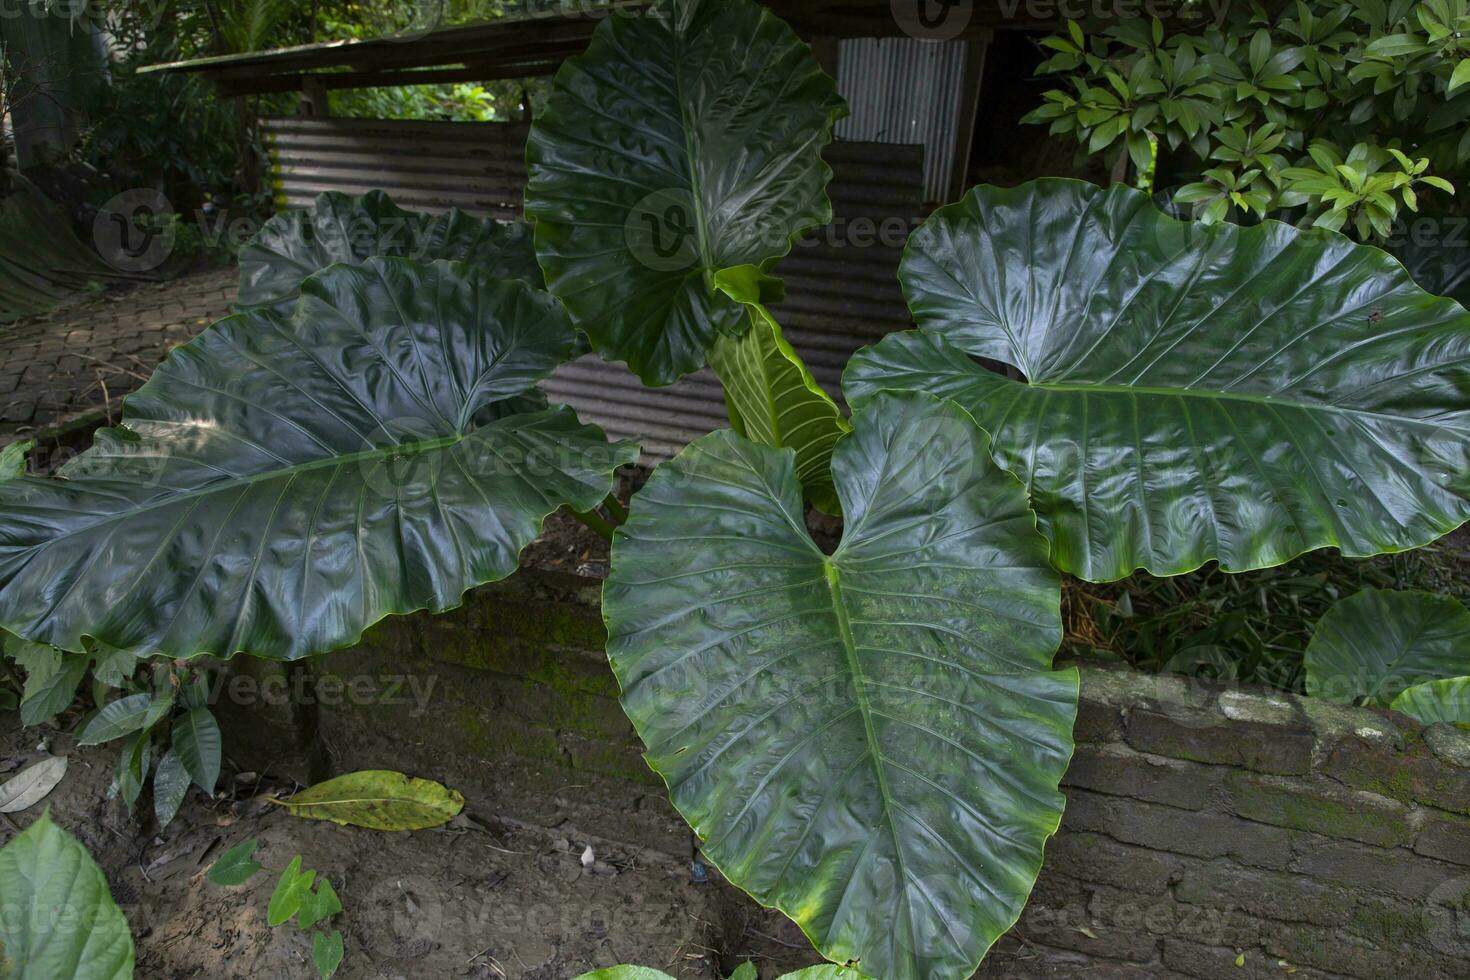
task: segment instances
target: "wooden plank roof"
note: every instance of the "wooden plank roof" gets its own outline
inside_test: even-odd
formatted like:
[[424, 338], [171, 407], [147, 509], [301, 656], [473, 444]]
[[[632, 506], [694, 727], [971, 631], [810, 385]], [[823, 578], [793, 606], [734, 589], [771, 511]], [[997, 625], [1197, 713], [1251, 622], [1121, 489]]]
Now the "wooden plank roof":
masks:
[[[308, 75], [328, 88], [353, 88], [552, 75], [565, 59], [583, 51], [600, 21], [610, 15], [647, 8], [649, 0], [619, 0], [606, 8], [588, 9], [587, 0], [579, 0], [577, 11], [544, 13], [370, 39], [326, 42], [244, 54], [201, 58], [146, 67], [142, 72], [193, 72], [212, 78], [226, 95], [238, 95], [301, 90]], [[904, 32], [894, 16], [890, 0], [762, 0], [806, 38], [903, 36]], [[975, 2], [960, 37], [982, 37], [995, 28], [1042, 29], [1055, 24], [1025, 12], [1034, 5]]]

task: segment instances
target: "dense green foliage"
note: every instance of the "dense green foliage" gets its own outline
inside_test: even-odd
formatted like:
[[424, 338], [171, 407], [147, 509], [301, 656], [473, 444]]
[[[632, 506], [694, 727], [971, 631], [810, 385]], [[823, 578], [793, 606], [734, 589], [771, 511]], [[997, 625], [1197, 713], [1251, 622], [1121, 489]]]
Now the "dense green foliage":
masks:
[[1470, 160], [1470, 14], [1465, 0], [1299, 0], [1291, 4], [1226, 4], [1212, 21], [1204, 3], [1186, 13], [1186, 22], [1168, 25], [1138, 17], [1116, 19], [1091, 31], [1072, 21], [1065, 32], [1041, 42], [1053, 53], [1038, 71], [1062, 82], [1027, 119], [1076, 138], [1087, 153], [1111, 154], [1119, 174], [1129, 161], [1150, 180], [1157, 152], [1164, 187], [1181, 179], [1195, 181], [1172, 193], [1174, 202], [1209, 221], [1271, 214], [1294, 208], [1308, 222], [1331, 228], [1351, 228], [1361, 239], [1385, 240], [1402, 208], [1417, 212], [1419, 196], [1428, 188], [1447, 193]]
[[1062, 654], [1085, 660], [1098, 659], [1123, 662], [1150, 673], [1163, 672], [1260, 685], [1298, 693], [1305, 692], [1304, 654], [1316, 623], [1337, 601], [1365, 589], [1446, 591], [1470, 600], [1470, 581], [1466, 581], [1464, 567], [1442, 548], [1430, 548], [1365, 560], [1347, 560], [1329, 550], [1311, 553], [1286, 564], [1246, 573], [1229, 574], [1213, 563], [1185, 575], [1161, 578], [1142, 573], [1106, 585], [1067, 580], [1063, 605], [1066, 636]]

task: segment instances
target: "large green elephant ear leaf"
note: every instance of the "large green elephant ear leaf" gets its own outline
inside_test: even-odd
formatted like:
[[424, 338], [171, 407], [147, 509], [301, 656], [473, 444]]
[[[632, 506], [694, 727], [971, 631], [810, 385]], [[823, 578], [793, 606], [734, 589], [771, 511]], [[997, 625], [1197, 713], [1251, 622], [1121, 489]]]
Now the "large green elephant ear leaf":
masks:
[[67, 978], [71, 980], [132, 980], [135, 953], [128, 923], [110, 895], [105, 875], [80, 843], [43, 814], [0, 850], [0, 894], [4, 895], [5, 913], [0, 919], [0, 976], [24, 978]]
[[[884, 389], [919, 389], [957, 400], [993, 435], [1000, 461], [1026, 481], [1058, 567], [1092, 581], [1113, 581], [1141, 568], [1157, 575], [1181, 574], [1214, 559], [1231, 572], [1277, 565], [1310, 550], [1332, 546], [1356, 558], [1430, 543], [1470, 517], [1470, 315], [1454, 302], [1424, 293], [1389, 255], [1323, 230], [1302, 232], [1282, 224], [1195, 226], [1164, 216], [1137, 190], [1050, 179], [1011, 189], [982, 188], [934, 215], [912, 238], [900, 273], [921, 332], [895, 335], [853, 358], [843, 382], [854, 405]], [[991, 358], [1019, 369], [1021, 382], [987, 371], [973, 357]]]
[[821, 511], [838, 516], [840, 509], [830, 469], [831, 454], [839, 437], [852, 428], [836, 404], [814, 378], [762, 301], [760, 286], [761, 279], [749, 266], [735, 272], [735, 285], [722, 273], [721, 288], [746, 305], [751, 320], [750, 327], [742, 337], [719, 337], [709, 351], [710, 365], [723, 385], [733, 428], [749, 439], [774, 448], [792, 448], [796, 454], [796, 473], [808, 498]]
[[639, 17], [608, 17], [599, 27], [587, 51], [560, 68], [547, 106], [536, 119], [529, 139], [526, 214], [536, 222], [536, 248], [549, 285], [605, 360], [623, 361], [648, 384], [665, 385], [703, 366], [707, 347], [721, 334], [739, 335], [748, 327], [744, 309], [715, 288], [714, 275], [731, 267], [768, 264], [788, 252], [795, 237], [832, 219], [825, 189], [832, 173], [820, 157], [844, 104], [804, 43], [783, 22], [752, 0], [665, 0]]
[[1407, 715], [1426, 725], [1441, 723], [1453, 724], [1462, 727], [1470, 727], [1470, 677], [1457, 677], [1424, 683], [1407, 688], [1394, 698], [1390, 705], [1392, 709]]
[[538, 287], [544, 286], [529, 225], [524, 221], [503, 222], [472, 217], [456, 209], [438, 216], [402, 210], [384, 192], [375, 190], [357, 198], [331, 191], [318, 196], [312, 209], [288, 212], [271, 218], [239, 252], [240, 280], [237, 302], [241, 307], [270, 306], [289, 314], [304, 280], [333, 264], [357, 264], [373, 257], [401, 257], [426, 262], [438, 260], [464, 261], [499, 279], [520, 279]]
[[702, 851], [737, 887], [794, 918], [825, 957], [887, 980], [969, 977], [995, 939], [1015, 922], [1039, 873], [1044, 842], [1057, 828], [1064, 802], [1057, 786], [1070, 758], [1078, 691], [1077, 672], [1050, 669], [1060, 638], [1059, 585], [1019, 481], [991, 462], [986, 436], [961, 409], [924, 396], [908, 395], [872, 400], [834, 451], [833, 469], [847, 527], [837, 552], [826, 557], [805, 531], [793, 452], [760, 446], [726, 430], [704, 437], [654, 473], [616, 537], [604, 599], [610, 657], [628, 712], [675, 804], [704, 842]]
[[1363, 703], [1386, 708], [1403, 690], [1427, 682], [1470, 675], [1470, 612], [1454, 598], [1423, 592], [1366, 589], [1336, 603], [1318, 622], [1304, 655], [1307, 693], [1339, 703]]
[[552, 296], [520, 282], [502, 282], [461, 264], [374, 258], [362, 266], [334, 266], [307, 281], [290, 321], [264, 308], [226, 318], [177, 350], [125, 404], [123, 427], [100, 432], [94, 446], [63, 468], [62, 479], [21, 478], [0, 484], [0, 627], [72, 650], [87, 636], [119, 650], [179, 657], [240, 652], [293, 659], [347, 645], [383, 616], [456, 606], [467, 589], [509, 575], [548, 514], [562, 506], [587, 511], [610, 493], [614, 469], [637, 458], [632, 444], [609, 445], [600, 428], [581, 425], [569, 408], [513, 413], [477, 425], [485, 407], [516, 398], [562, 363], [575, 341], [572, 328]]

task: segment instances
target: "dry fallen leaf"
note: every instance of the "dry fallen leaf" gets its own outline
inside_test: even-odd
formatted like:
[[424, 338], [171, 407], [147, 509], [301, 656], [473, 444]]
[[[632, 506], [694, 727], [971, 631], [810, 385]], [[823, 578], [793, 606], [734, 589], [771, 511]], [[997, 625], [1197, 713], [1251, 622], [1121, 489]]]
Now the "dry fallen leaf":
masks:
[[43, 800], [59, 783], [65, 774], [68, 760], [63, 756], [51, 756], [26, 768], [0, 787], [0, 813], [12, 813], [24, 810]]

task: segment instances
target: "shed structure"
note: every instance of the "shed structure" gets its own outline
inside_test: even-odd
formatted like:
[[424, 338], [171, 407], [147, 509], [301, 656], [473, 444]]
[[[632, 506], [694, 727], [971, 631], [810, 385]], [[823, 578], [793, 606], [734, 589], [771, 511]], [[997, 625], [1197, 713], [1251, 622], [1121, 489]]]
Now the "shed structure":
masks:
[[[853, 351], [911, 323], [896, 277], [903, 242], [912, 228], [935, 204], [954, 199], [963, 190], [987, 47], [995, 27], [1045, 28], [1027, 20], [1023, 5], [1005, 17], [999, 5], [960, 4], [962, 21], [899, 23], [903, 0], [763, 0], [808, 40], [852, 108], [825, 155], [833, 170], [834, 223], [800, 240], [775, 270], [787, 283], [787, 299], [772, 312], [826, 390], [838, 395], [841, 369]], [[259, 120], [271, 161], [276, 204], [283, 209], [307, 207], [324, 190], [356, 194], [381, 188], [404, 208], [433, 212], [454, 208], [499, 218], [519, 217], [527, 174], [524, 153], [530, 123], [434, 122], [332, 117], [327, 94], [331, 90], [550, 76], [568, 58], [584, 51], [601, 19], [641, 10], [642, 0], [594, 5], [588, 0], [557, 0], [554, 11], [471, 25], [416, 31], [367, 41], [335, 42], [154, 66], [153, 71], [203, 73], [227, 96], [299, 92], [299, 114]], [[647, 389], [621, 364], [603, 362], [594, 353], [561, 368], [545, 385], [549, 395], [616, 436], [638, 439], [649, 463], [669, 457], [693, 439], [727, 423], [722, 388], [707, 369], [666, 388]], [[912, 0], [921, 13], [929, 0]]]

